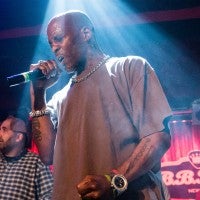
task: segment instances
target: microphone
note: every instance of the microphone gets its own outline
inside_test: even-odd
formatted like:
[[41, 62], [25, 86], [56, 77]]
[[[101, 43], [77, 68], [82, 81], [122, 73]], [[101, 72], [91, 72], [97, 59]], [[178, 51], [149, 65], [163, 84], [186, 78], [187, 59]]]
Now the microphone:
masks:
[[36, 70], [29, 71], [14, 75], [7, 77], [7, 79], [9, 87], [15, 86], [17, 85], [31, 81], [37, 80], [41, 78], [44, 78], [45, 76], [40, 69], [34, 69]]

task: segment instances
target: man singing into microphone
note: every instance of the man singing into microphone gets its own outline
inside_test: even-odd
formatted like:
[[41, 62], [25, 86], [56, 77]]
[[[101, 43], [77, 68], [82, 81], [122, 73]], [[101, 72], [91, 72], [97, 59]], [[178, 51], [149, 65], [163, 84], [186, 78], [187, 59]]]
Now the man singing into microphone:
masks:
[[[170, 145], [170, 136], [167, 124], [171, 110], [154, 70], [145, 59], [137, 56], [117, 57], [110, 57], [102, 52], [97, 43], [93, 24], [87, 15], [80, 11], [68, 11], [52, 18], [47, 27], [48, 40], [52, 50], [60, 63], [68, 73], [74, 73], [67, 85], [55, 94], [50, 101], [46, 104], [45, 95], [46, 89], [56, 82], [58, 75], [45, 79], [40, 79], [33, 82], [31, 89], [32, 110], [31, 114], [33, 134], [42, 160], [47, 164], [51, 164], [53, 159], [54, 171], [54, 179], [53, 200], [84, 200], [92, 199], [107, 200], [111, 199], [126, 200], [165, 200], [170, 198], [162, 181], [160, 170], [160, 160]], [[39, 68], [47, 76], [57, 69], [56, 61], [48, 60], [31, 65], [32, 70]]]

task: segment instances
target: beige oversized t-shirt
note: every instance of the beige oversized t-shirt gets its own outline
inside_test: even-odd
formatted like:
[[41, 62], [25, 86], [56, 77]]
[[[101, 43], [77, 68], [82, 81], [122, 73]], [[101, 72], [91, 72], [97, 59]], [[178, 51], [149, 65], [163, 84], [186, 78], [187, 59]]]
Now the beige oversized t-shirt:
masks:
[[[163, 120], [172, 113], [160, 84], [153, 70], [146, 60], [140, 57], [132, 56], [118, 58], [118, 57], [110, 58], [107, 62], [85, 80], [71, 85], [71, 80], [62, 90], [55, 94], [48, 104], [49, 107], [52, 111], [53, 120], [58, 119], [57, 134], [54, 156], [54, 189], [53, 200], [80, 200], [75, 186], [88, 174], [105, 174], [109, 173], [111, 169], [116, 168], [129, 157], [140, 139], [152, 133], [164, 130]], [[79, 77], [85, 76], [91, 69], [86, 69]]]

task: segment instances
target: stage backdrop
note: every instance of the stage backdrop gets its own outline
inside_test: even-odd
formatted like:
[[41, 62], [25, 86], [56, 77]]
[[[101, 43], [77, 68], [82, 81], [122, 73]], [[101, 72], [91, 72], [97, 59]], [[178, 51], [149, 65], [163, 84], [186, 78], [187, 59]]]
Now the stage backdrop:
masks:
[[174, 114], [169, 124], [172, 138], [171, 146], [170, 148], [163, 157], [161, 166], [162, 174], [164, 181], [168, 188], [172, 199], [177, 199], [181, 200], [185, 199], [200, 200], [200, 119], [196, 118], [198, 115], [192, 111], [179, 111]]

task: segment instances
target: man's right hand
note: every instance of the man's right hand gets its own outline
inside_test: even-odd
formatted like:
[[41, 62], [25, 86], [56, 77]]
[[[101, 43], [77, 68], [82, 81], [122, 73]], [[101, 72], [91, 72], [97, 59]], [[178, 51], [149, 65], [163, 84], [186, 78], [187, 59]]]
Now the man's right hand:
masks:
[[31, 64], [30, 66], [30, 70], [40, 69], [45, 76], [45, 78], [37, 79], [39, 80], [32, 81], [34, 90], [37, 90], [37, 88], [41, 88], [45, 89], [52, 86], [58, 79], [61, 72], [61, 71], [58, 67], [55, 61], [53, 60], [45, 60], [47, 61], [40, 60], [39, 62], [35, 64]]

